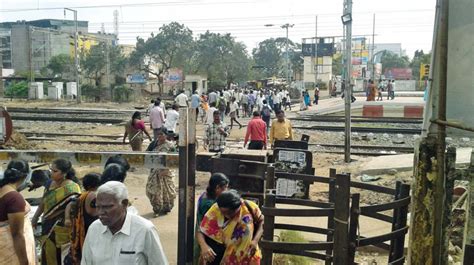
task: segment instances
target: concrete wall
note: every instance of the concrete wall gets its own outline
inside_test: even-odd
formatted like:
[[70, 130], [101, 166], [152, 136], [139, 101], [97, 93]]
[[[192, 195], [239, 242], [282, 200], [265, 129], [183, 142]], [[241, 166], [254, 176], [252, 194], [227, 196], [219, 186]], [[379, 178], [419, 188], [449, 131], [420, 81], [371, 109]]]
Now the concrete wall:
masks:
[[[326, 56], [325, 57], [319, 58], [318, 67], [318, 80], [328, 83], [330, 79], [331, 81], [332, 75], [332, 57]], [[316, 59], [311, 57], [307, 56], [305, 57], [304, 58], [304, 62], [303, 79], [305, 83], [314, 83], [315, 79], [315, 71], [313, 70], [314, 62], [312, 62], [312, 59]]]
[[[474, 67], [474, 62], [473, 58], [474, 50], [474, 18], [473, 20], [474, 1], [470, 0], [459, 0], [455, 1], [450, 1], [449, 14], [448, 66], [447, 120], [462, 122], [466, 126], [474, 127]], [[472, 132], [456, 130], [451, 130], [447, 133], [458, 133], [474, 135]]]
[[415, 80], [396, 80], [395, 85], [395, 91], [415, 91], [416, 89], [416, 85], [417, 81]]

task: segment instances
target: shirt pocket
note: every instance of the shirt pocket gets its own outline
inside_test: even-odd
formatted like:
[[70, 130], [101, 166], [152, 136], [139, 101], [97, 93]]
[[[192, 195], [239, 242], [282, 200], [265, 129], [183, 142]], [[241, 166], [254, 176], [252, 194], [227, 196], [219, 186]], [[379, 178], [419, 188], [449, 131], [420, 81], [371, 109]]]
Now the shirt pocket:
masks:
[[124, 249], [122, 248], [119, 253], [119, 261], [118, 265], [132, 265], [136, 264], [137, 256], [137, 254], [135, 250], [133, 249]]

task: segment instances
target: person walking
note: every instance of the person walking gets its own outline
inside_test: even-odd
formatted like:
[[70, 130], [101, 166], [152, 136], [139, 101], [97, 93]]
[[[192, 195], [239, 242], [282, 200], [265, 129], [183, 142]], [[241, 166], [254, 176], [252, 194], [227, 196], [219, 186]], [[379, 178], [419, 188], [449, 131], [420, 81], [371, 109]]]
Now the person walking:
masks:
[[196, 120], [197, 121], [199, 114], [199, 109], [198, 109], [200, 105], [201, 101], [201, 97], [199, 95], [197, 90], [196, 89], [191, 97], [191, 109], [195, 110]]
[[230, 104], [230, 114], [229, 112], [230, 120], [230, 129], [234, 128], [233, 127], [233, 122], [235, 122], [239, 125], [239, 129], [243, 128], [242, 127], [242, 125], [236, 118], [237, 114], [238, 105], [234, 96], [232, 99], [232, 101]]
[[167, 117], [164, 124], [164, 128], [166, 128], [167, 132], [170, 133], [176, 133], [176, 126], [178, 122], [179, 118], [179, 114], [178, 109], [179, 111], [179, 107], [177, 104], [173, 104], [171, 108], [172, 109], [169, 109], [167, 113]]
[[217, 101], [217, 99], [218, 97], [216, 92], [212, 90], [209, 94], [208, 97], [208, 102], [209, 104], [216, 103]]
[[218, 99], [217, 104], [216, 106], [219, 111], [221, 116], [221, 120], [224, 121], [226, 113], [227, 105], [227, 103], [222, 93], [221, 92], [221, 96]]
[[263, 104], [262, 108], [261, 113], [262, 120], [266, 123], [266, 133], [268, 134], [270, 128], [270, 124], [272, 109], [269, 103], [268, 105], [266, 100], [263, 100]]
[[210, 106], [206, 112], [206, 123], [207, 125], [211, 125], [214, 121], [214, 118], [213, 118], [215, 111], [218, 111], [216, 107], [215, 103], [211, 103]]
[[94, 265], [98, 264], [105, 265], [128, 264], [153, 265], [167, 265], [169, 264], [162, 247], [158, 233], [153, 223], [137, 214], [133, 214], [128, 212], [127, 208], [129, 204], [128, 191], [126, 187], [123, 183], [115, 181], [110, 181], [98, 187], [96, 203], [99, 220], [94, 221], [89, 228], [84, 244], [81, 265]]
[[152, 142], [152, 139], [145, 127], [143, 120], [141, 120], [141, 114], [138, 110], [132, 115], [132, 119], [125, 124], [125, 130], [123, 138], [123, 142], [124, 144], [127, 137], [128, 136], [130, 146], [131, 146], [133, 151], [142, 151], [143, 135], [144, 133]]
[[188, 107], [188, 96], [186, 95], [184, 89], [183, 91], [182, 89], [180, 94], [176, 96], [175, 101], [176, 105], [177, 103], [180, 108]]
[[262, 119], [259, 111], [253, 112], [253, 117], [248, 124], [244, 142], [244, 149], [250, 139], [248, 149], [253, 150], [258, 150], [267, 149], [267, 142], [266, 123]]
[[242, 108], [242, 115], [243, 117], [247, 117], [248, 115], [248, 108], [249, 100], [249, 96], [247, 91], [244, 91], [243, 95], [242, 96], [241, 102]]
[[250, 91], [250, 94], [248, 96], [248, 105], [249, 103], [248, 111], [249, 117], [251, 112], [252, 114], [253, 112], [253, 110], [255, 106], [256, 102], [256, 98], [254, 93], [252, 92], [254, 91]]
[[27, 186], [29, 181], [28, 177], [30, 172], [29, 164], [23, 160], [11, 160], [8, 164], [6, 169], [0, 182], [0, 247], [1, 251], [0, 260], [0, 264], [5, 264], [12, 265], [16, 264], [25, 265], [32, 265], [36, 264], [35, 249], [35, 240], [32, 227], [28, 217], [30, 207], [21, 194], [21, 190]]
[[159, 106], [159, 102], [155, 100], [155, 107], [151, 110], [150, 115], [150, 128], [153, 132], [154, 139], [156, 142], [157, 136], [157, 132], [162, 129], [163, 125], [164, 127], [165, 121], [164, 110]]
[[228, 189], [229, 180], [225, 174], [221, 173], [213, 173], [209, 180], [209, 183], [205, 191], [199, 196], [197, 204], [196, 223], [194, 249], [194, 263], [192, 264], [202, 264], [202, 262], [200, 263], [201, 257], [208, 256], [215, 254], [211, 247], [207, 244], [205, 238], [203, 234], [199, 232], [199, 228], [201, 223], [204, 216], [216, 201], [220, 194]]
[[216, 199], [216, 203], [207, 211], [200, 225], [199, 231], [203, 236], [207, 242], [212, 242], [211, 251], [204, 252], [202, 257], [204, 264], [244, 264], [255, 265], [259, 264], [262, 256], [258, 244], [263, 234], [264, 219], [258, 205], [251, 201], [242, 199], [236, 190], [223, 191], [220, 196]]
[[392, 88], [391, 95], [391, 99], [394, 100], [395, 96], [396, 85], [395, 84], [395, 80], [392, 80]]
[[314, 99], [313, 103], [316, 105], [318, 105], [320, 90], [318, 86], [316, 86], [314, 92]]
[[383, 95], [382, 97], [383, 87], [383, 83], [381, 79], [380, 79], [378, 83], [378, 94], [377, 101], [383, 101]]
[[391, 80], [388, 80], [387, 89], [387, 100], [389, 100], [391, 98], [393, 90], [393, 85]]
[[217, 109], [213, 114], [213, 123], [209, 125], [206, 129], [205, 138], [205, 147], [211, 152], [223, 152], [225, 148], [226, 143], [226, 139], [229, 135], [229, 128], [225, 124], [220, 118], [221, 116], [220, 112]]
[[293, 140], [293, 132], [291, 123], [287, 118], [286, 120], [284, 111], [280, 110], [275, 112], [276, 114], [277, 119], [275, 119], [272, 123], [271, 129], [270, 132], [270, 141], [272, 148], [273, 148], [275, 140]]
[[[174, 206], [174, 200], [176, 197], [176, 193], [174, 181], [174, 175], [169, 168], [152, 168], [150, 171], [146, 186], [146, 194], [149, 199], [151, 205], [152, 205], [155, 216], [164, 215], [171, 211]], [[167, 140], [167, 131], [161, 130], [158, 134], [157, 144], [153, 151], [155, 152], [164, 153], [176, 152], [176, 148], [173, 143]]]

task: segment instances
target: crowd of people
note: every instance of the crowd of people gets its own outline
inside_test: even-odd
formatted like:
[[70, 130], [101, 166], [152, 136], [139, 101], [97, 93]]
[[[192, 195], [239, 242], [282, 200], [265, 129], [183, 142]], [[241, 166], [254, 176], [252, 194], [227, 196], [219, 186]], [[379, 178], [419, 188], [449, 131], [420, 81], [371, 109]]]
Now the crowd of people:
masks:
[[369, 79], [367, 84], [366, 91], [367, 101], [383, 101], [383, 98], [382, 93], [387, 90], [387, 100], [393, 100], [395, 97], [395, 80], [385, 80], [379, 79], [376, 86], [375, 82], [371, 79]]
[[[168, 264], [157, 230], [151, 222], [140, 216], [129, 200], [128, 191], [124, 183], [130, 165], [121, 155], [109, 157], [101, 174], [92, 172], [79, 179], [70, 162], [65, 159], [57, 159], [52, 162], [49, 170], [32, 170], [25, 160], [11, 160], [0, 179], [0, 247], [2, 251], [0, 258], [0, 264], [9, 264], [34, 265], [39, 258], [42, 264], [50, 265], [69, 264], [75, 265], [110, 264], [142, 264], [157, 265]], [[229, 190], [229, 179], [223, 173], [215, 173], [211, 176], [207, 190], [198, 197], [195, 236], [195, 264], [260, 264], [261, 254], [258, 243], [263, 233], [263, 216], [257, 204], [244, 199], [234, 190]], [[45, 190], [31, 223], [27, 215], [32, 209], [20, 192], [29, 186], [31, 190], [42, 186]], [[168, 211], [173, 205], [164, 204], [154, 197], [153, 211]], [[169, 174], [163, 169], [152, 170], [150, 178], [162, 174]], [[35, 245], [34, 229], [40, 231], [39, 246]], [[161, 142], [165, 143], [163, 130], [157, 134]], [[40, 258], [35, 254], [38, 246], [41, 250]], [[147, 197], [149, 192], [149, 187], [147, 183]], [[174, 197], [167, 200], [174, 201]], [[162, 190], [158, 193], [167, 193]]]

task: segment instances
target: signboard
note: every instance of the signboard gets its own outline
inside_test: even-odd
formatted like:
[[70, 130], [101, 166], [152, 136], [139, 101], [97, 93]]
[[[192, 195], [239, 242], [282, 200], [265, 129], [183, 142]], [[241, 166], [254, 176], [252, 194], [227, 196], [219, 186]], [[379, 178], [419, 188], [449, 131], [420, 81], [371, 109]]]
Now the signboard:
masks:
[[133, 84], [145, 84], [147, 82], [145, 76], [142, 74], [129, 74], [131, 75], [127, 75], [126, 82], [126, 83]]
[[169, 69], [165, 74], [163, 79], [165, 84], [171, 85], [176, 84], [183, 81], [183, 72], [181, 69], [173, 68], [171, 69]]
[[[333, 55], [335, 50], [334, 48], [334, 44], [332, 43], [319, 43], [317, 46], [317, 53], [318, 57], [328, 56], [332, 56]], [[317, 54], [315, 54], [316, 48], [316, 44], [313, 43], [305, 44], [306, 43], [302, 44], [302, 52], [303, 56], [309, 56], [313, 57]]]
[[385, 70], [384, 74], [386, 78], [391, 79], [404, 80], [408, 80], [412, 79], [412, 69], [410, 68], [389, 68]]

